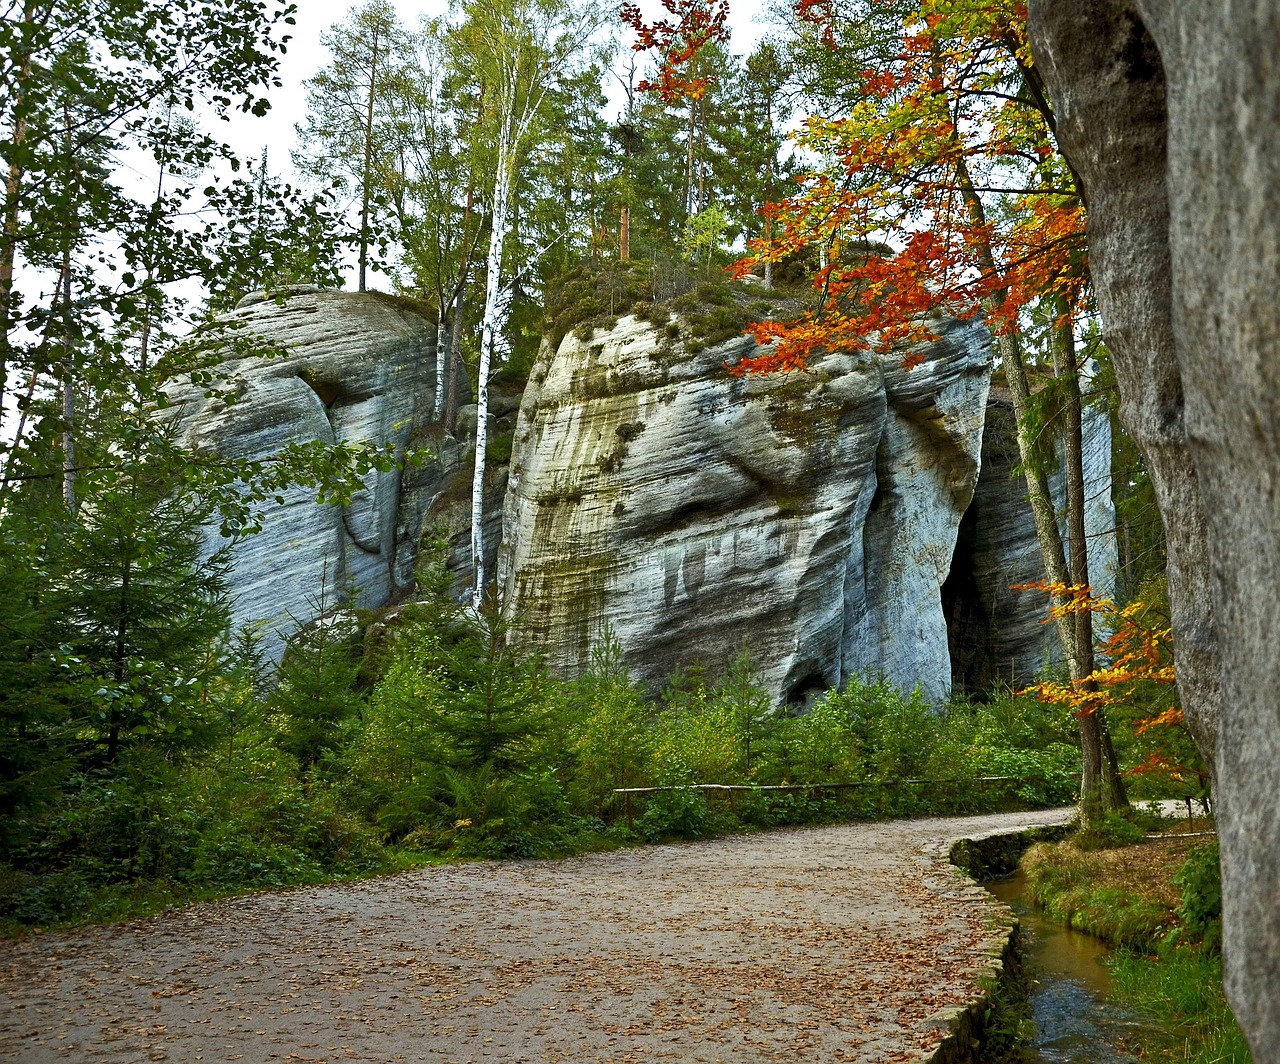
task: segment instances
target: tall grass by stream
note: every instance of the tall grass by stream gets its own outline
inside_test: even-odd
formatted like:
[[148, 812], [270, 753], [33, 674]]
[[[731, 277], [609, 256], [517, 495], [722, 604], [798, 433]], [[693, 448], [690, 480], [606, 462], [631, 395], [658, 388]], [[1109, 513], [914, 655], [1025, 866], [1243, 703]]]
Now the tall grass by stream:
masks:
[[1252, 1058], [1223, 992], [1221, 947], [1221, 895], [1217, 844], [1180, 834], [1177, 826], [1160, 825], [1164, 837], [1144, 837], [1144, 829], [1156, 825], [1139, 817], [1121, 824], [1118, 820], [1076, 840], [1034, 846], [1023, 859], [1029, 894], [1051, 919], [1090, 933], [1118, 947], [1112, 965], [1113, 997], [1121, 1004], [1159, 1019], [1163, 1033], [1151, 1033], [1143, 1050], [1143, 1059], [1177, 1061], [1192, 1064], [1249, 1064]]

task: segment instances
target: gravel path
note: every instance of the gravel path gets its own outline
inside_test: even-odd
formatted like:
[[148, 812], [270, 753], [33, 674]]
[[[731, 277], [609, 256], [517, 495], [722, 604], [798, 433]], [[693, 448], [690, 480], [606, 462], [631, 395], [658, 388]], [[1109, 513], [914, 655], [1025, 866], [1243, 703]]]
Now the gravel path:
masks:
[[857, 1061], [861, 1064], [918, 1059], [941, 1039], [939, 1013], [974, 996], [976, 973], [988, 963], [995, 903], [944, 862], [950, 840], [1064, 821], [1067, 811], [845, 825], [630, 850], [561, 861], [435, 867], [364, 882], [241, 897], [136, 923], [0, 944], [0, 1059], [36, 1064], [69, 1061], [510, 1061]]

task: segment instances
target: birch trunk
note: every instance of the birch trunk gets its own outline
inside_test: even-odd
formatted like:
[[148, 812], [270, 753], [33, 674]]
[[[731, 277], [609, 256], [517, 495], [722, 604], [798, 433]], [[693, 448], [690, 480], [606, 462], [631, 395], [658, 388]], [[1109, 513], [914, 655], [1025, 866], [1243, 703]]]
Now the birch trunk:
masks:
[[471, 508], [471, 547], [474, 577], [471, 602], [477, 610], [482, 606], [488, 578], [485, 568], [483, 517], [484, 486], [486, 467], [488, 386], [495, 349], [505, 323], [506, 301], [503, 297], [501, 277], [503, 262], [503, 249], [509, 224], [508, 216], [513, 168], [510, 118], [504, 118], [499, 137], [498, 160], [489, 248], [486, 263], [486, 298], [481, 330], [480, 355], [477, 382], [477, 416]]
[[447, 371], [447, 355], [451, 342], [450, 333], [455, 326], [446, 324], [446, 310], [442, 307], [439, 314], [435, 343], [435, 383], [433, 407], [433, 421], [440, 422], [443, 417], [445, 401], [445, 379]]

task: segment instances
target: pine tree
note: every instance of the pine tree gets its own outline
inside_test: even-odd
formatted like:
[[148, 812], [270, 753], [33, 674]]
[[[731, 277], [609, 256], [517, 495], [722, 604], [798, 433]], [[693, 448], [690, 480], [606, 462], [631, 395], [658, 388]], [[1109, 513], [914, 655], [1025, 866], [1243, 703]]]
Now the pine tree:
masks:
[[354, 193], [360, 207], [356, 239], [358, 254], [358, 290], [366, 291], [371, 249], [380, 240], [385, 222], [396, 214], [387, 205], [396, 192], [396, 132], [391, 116], [389, 87], [403, 78], [410, 55], [410, 41], [390, 0], [368, 0], [320, 37], [331, 56], [330, 64], [307, 82], [309, 109], [305, 125], [296, 126], [301, 146], [294, 159], [301, 169], [327, 182], [336, 177]]

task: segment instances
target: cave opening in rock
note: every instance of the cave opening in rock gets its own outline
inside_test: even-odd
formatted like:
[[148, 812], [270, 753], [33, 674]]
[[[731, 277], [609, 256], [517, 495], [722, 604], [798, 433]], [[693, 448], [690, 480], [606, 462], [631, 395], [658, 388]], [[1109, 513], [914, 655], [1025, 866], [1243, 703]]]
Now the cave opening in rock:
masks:
[[979, 700], [986, 699], [995, 684], [995, 650], [991, 638], [993, 620], [988, 602], [976, 574], [978, 558], [978, 509], [971, 505], [962, 517], [949, 573], [940, 590], [943, 613], [946, 621], [953, 691]]
[[785, 693], [784, 701], [788, 709], [798, 714], [808, 710], [819, 697], [831, 688], [832, 682], [817, 669], [811, 666], [808, 670], [803, 672], [801, 676], [784, 687]]
[[299, 378], [315, 393], [327, 410], [333, 407], [336, 402], [343, 396], [344, 390], [338, 382], [319, 379], [314, 373], [309, 371], [299, 374]]

